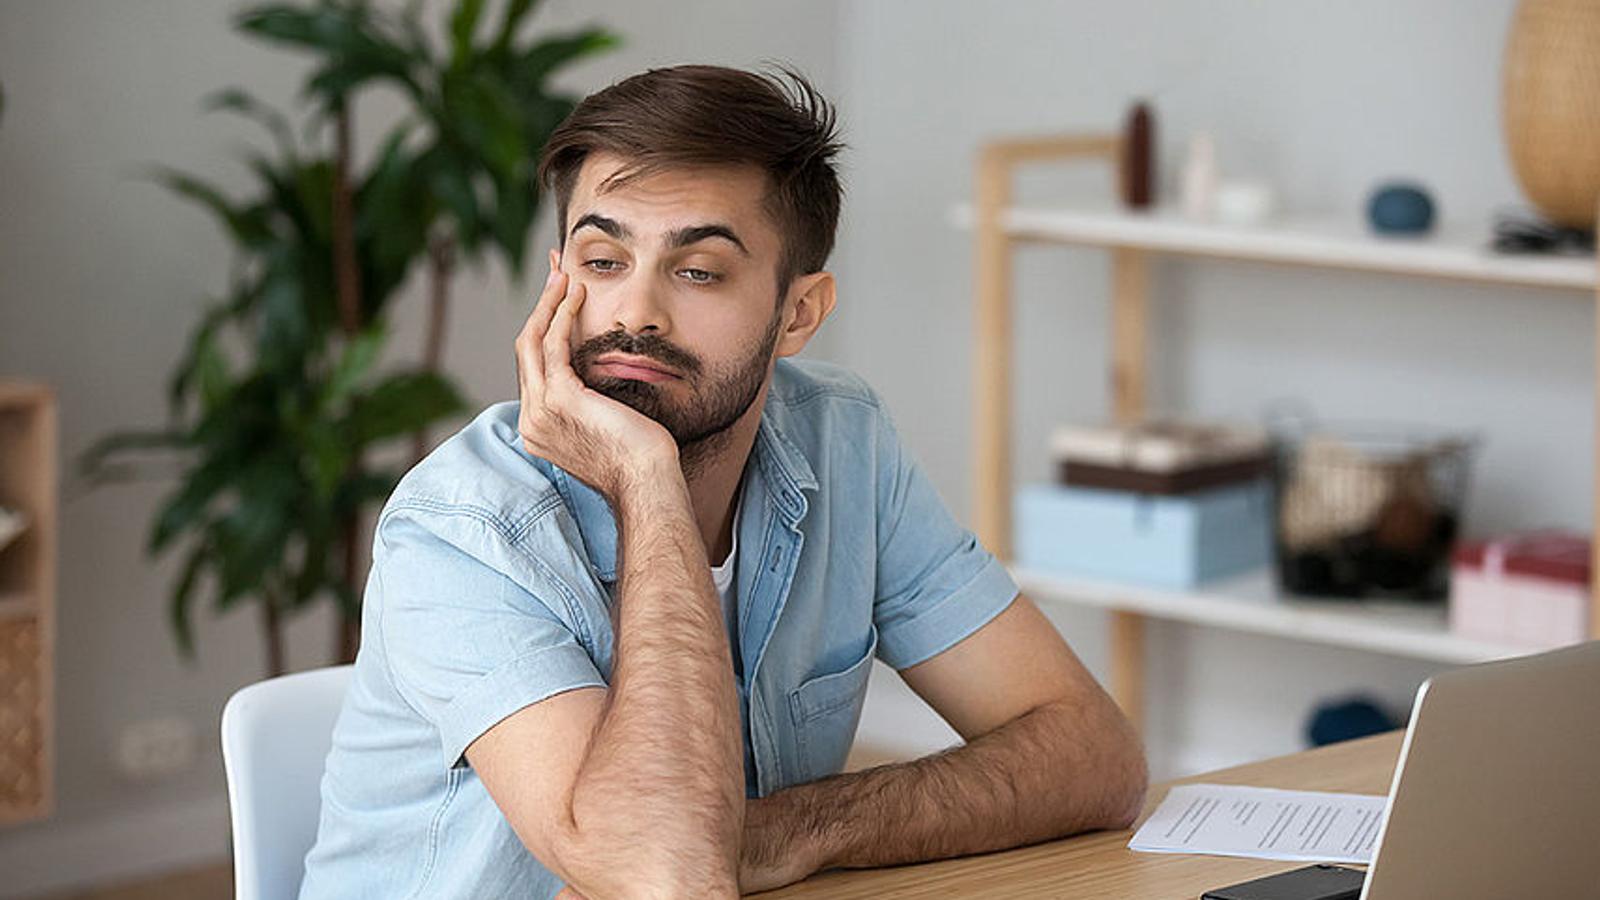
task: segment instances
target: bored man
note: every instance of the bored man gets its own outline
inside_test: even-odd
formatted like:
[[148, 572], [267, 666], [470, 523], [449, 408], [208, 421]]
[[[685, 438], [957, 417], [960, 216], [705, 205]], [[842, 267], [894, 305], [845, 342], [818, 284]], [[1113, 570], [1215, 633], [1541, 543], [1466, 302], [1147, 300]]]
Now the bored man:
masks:
[[[897, 435], [882, 399], [862, 378], [834, 364], [796, 358], [836, 307], [835, 277], [826, 270], [842, 201], [834, 107], [800, 76], [702, 65], [648, 70], [586, 98], [551, 136], [539, 166], [560, 227], [549, 276], [514, 346], [520, 399], [491, 405], [407, 473], [380, 513], [364, 603], [360, 650], [323, 779], [320, 826], [301, 898], [725, 897], [784, 885], [826, 868], [885, 866], [1009, 848], [1087, 830], [1128, 826], [1142, 805], [1147, 770], [1135, 731], [997, 559], [954, 519]], [[875, 658], [888, 665], [964, 739], [961, 745], [924, 758], [843, 774]]]

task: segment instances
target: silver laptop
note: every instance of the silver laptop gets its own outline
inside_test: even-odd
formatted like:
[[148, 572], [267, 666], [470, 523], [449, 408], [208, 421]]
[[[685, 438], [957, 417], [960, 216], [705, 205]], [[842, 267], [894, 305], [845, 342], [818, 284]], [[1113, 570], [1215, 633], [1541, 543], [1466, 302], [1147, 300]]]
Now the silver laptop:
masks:
[[1387, 811], [1361, 895], [1362, 900], [1557, 898], [1600, 898], [1600, 640], [1528, 657], [1465, 667], [1433, 677], [1419, 689], [1388, 799]]

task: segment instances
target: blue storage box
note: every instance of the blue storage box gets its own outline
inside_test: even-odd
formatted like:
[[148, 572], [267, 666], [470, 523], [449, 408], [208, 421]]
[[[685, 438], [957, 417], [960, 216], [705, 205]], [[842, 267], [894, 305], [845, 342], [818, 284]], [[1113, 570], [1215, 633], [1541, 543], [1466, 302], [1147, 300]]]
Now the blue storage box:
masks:
[[1025, 567], [1071, 575], [1118, 580], [1169, 588], [1187, 588], [1211, 578], [1235, 574], [1269, 564], [1271, 554], [1272, 490], [1269, 481], [1259, 480], [1181, 495], [1158, 495], [1050, 484], [1027, 485], [1017, 491], [1013, 513], [1017, 563]]

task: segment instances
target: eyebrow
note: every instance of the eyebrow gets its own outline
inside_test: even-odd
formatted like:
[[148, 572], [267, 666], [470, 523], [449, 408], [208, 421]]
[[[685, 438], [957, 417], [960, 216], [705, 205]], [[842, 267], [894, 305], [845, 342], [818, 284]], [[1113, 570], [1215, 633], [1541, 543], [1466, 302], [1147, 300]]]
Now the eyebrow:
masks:
[[729, 226], [713, 223], [676, 229], [668, 233], [666, 242], [668, 247], [675, 248], [685, 247], [712, 238], [721, 238], [733, 244], [746, 257], [750, 256], [750, 252]]
[[[711, 223], [675, 229], [666, 234], [666, 246], [673, 249], [685, 247], [707, 239], [718, 238], [731, 242], [745, 257], [750, 256], [750, 251], [729, 225], [718, 223]], [[633, 236], [629, 228], [616, 220], [596, 213], [589, 213], [579, 218], [569, 232], [569, 237], [576, 234], [581, 228], [592, 227], [617, 240], [630, 240]]]

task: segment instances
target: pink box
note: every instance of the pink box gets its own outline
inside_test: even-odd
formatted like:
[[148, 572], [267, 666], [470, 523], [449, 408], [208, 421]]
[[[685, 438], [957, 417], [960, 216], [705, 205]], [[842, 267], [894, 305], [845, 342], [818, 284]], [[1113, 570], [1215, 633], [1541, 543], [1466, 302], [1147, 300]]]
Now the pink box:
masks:
[[1590, 599], [1590, 538], [1585, 534], [1551, 530], [1504, 536], [1487, 540], [1462, 542], [1453, 555], [1450, 598], [1450, 629], [1460, 635], [1542, 649], [1582, 642], [1589, 637]]

